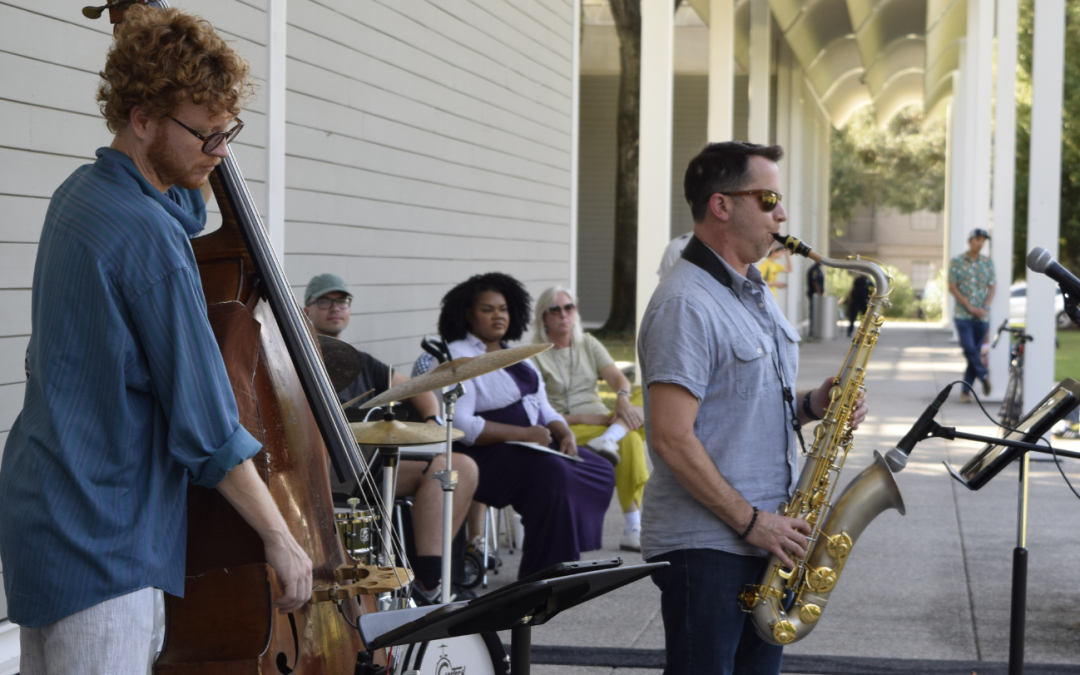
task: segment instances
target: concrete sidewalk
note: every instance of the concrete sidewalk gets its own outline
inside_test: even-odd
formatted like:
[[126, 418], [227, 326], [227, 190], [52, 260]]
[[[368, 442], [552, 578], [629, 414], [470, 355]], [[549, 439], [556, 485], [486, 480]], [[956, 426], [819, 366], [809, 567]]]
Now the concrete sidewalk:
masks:
[[[1017, 535], [1017, 468], [1009, 468], [976, 493], [951, 480], [941, 461], [960, 467], [981, 447], [975, 443], [934, 439], [921, 443], [897, 479], [907, 507], [906, 518], [890, 510], [873, 522], [858, 542], [817, 629], [804, 640], [785, 649], [791, 663], [827, 663], [822, 657], [889, 659], [1003, 663], [1008, 659], [1012, 557]], [[1054, 463], [1032, 463], [1027, 542], [1029, 561], [1026, 663], [1080, 664], [1080, 588], [1080, 500], [1067, 487]], [[948, 333], [932, 324], [887, 324], [870, 362], [866, 379], [870, 414], [858, 433], [840, 482], [846, 483], [871, 461], [873, 449], [883, 452], [897, 442], [943, 386], [962, 375], [964, 364], [958, 346], [948, 343]], [[603, 648], [664, 649], [658, 590], [646, 579], [568, 611], [533, 631], [533, 644]], [[798, 388], [814, 387], [837, 372], [850, 344], [844, 338], [825, 343], [803, 343]], [[937, 419], [943, 424], [994, 436], [995, 430], [975, 404], [959, 404], [957, 388]], [[642, 562], [639, 556], [617, 550], [623, 519], [614, 500], [605, 523], [605, 549], [587, 554], [588, 559], [622, 557], [628, 565]], [[533, 671], [542, 675], [654, 674], [655, 669], [535, 665]], [[494, 589], [514, 580], [519, 555], [504, 556], [505, 566], [491, 581]], [[1062, 468], [1080, 491], [1080, 460], [1062, 460]], [[1060, 441], [1059, 447], [1080, 451], [1080, 442]], [[1033, 404], [1046, 393], [1041, 391], [1026, 403]], [[859, 672], [843, 668], [818, 672]], [[986, 405], [994, 415], [998, 405]]]

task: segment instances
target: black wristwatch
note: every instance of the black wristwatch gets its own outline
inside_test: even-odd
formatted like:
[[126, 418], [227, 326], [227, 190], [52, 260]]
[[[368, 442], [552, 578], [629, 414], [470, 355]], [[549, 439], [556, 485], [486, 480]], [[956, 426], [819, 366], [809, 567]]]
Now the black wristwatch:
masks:
[[822, 418], [815, 414], [811, 405], [811, 396], [813, 392], [812, 390], [806, 393], [802, 402], [802, 407], [804, 412], [811, 421], [820, 421]]

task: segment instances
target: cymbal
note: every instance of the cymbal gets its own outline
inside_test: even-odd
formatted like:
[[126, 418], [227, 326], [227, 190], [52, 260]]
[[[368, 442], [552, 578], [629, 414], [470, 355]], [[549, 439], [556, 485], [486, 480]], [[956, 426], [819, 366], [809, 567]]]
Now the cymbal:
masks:
[[[445, 441], [447, 436], [445, 427], [423, 423], [413, 423], [391, 420], [387, 421], [350, 423], [350, 427], [358, 444], [365, 445], [396, 447], [431, 444]], [[457, 441], [464, 437], [464, 432], [454, 428], [452, 438]]]
[[551, 344], [532, 344], [485, 353], [479, 356], [458, 358], [440, 365], [428, 373], [409, 380], [362, 404], [361, 408], [376, 407], [392, 401], [398, 401], [410, 398], [415, 395], [453, 385], [515, 364], [549, 349]]
[[364, 362], [359, 351], [345, 341], [323, 335], [317, 335], [322, 354], [324, 363], [335, 392], [341, 392], [353, 383], [363, 370]]

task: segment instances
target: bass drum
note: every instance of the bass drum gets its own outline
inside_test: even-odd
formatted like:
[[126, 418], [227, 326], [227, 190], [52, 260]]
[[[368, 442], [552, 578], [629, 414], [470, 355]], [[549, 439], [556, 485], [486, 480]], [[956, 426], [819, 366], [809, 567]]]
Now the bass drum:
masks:
[[395, 648], [405, 650], [394, 671], [400, 675], [509, 675], [509, 659], [497, 633], [482, 633], [407, 645]]

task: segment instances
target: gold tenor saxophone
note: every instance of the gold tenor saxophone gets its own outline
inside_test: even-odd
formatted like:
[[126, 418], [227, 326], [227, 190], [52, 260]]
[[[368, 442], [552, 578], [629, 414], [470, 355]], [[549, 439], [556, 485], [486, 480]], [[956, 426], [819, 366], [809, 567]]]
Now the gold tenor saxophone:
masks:
[[796, 566], [789, 570], [776, 556], [771, 556], [759, 584], [744, 586], [739, 596], [740, 608], [752, 614], [751, 619], [761, 639], [776, 645], [786, 645], [806, 637], [815, 627], [842, 572], [856, 540], [870, 522], [886, 509], [895, 508], [903, 515], [905, 510], [902, 498], [890, 471], [879, 453], [874, 451], [874, 462], [854, 478], [835, 502], [832, 498], [839, 475], [852, 444], [851, 418], [864, 382], [866, 365], [879, 336], [883, 310], [887, 308], [891, 279], [877, 264], [863, 259], [839, 260], [824, 258], [795, 237], [774, 235], [789, 251], [809, 258], [826, 266], [853, 270], [872, 276], [876, 289], [841, 369], [830, 391], [830, 403], [822, 422], [816, 427], [812, 446], [790, 502], [780, 506], [779, 514], [804, 519], [813, 527], [805, 556], [795, 558]]

